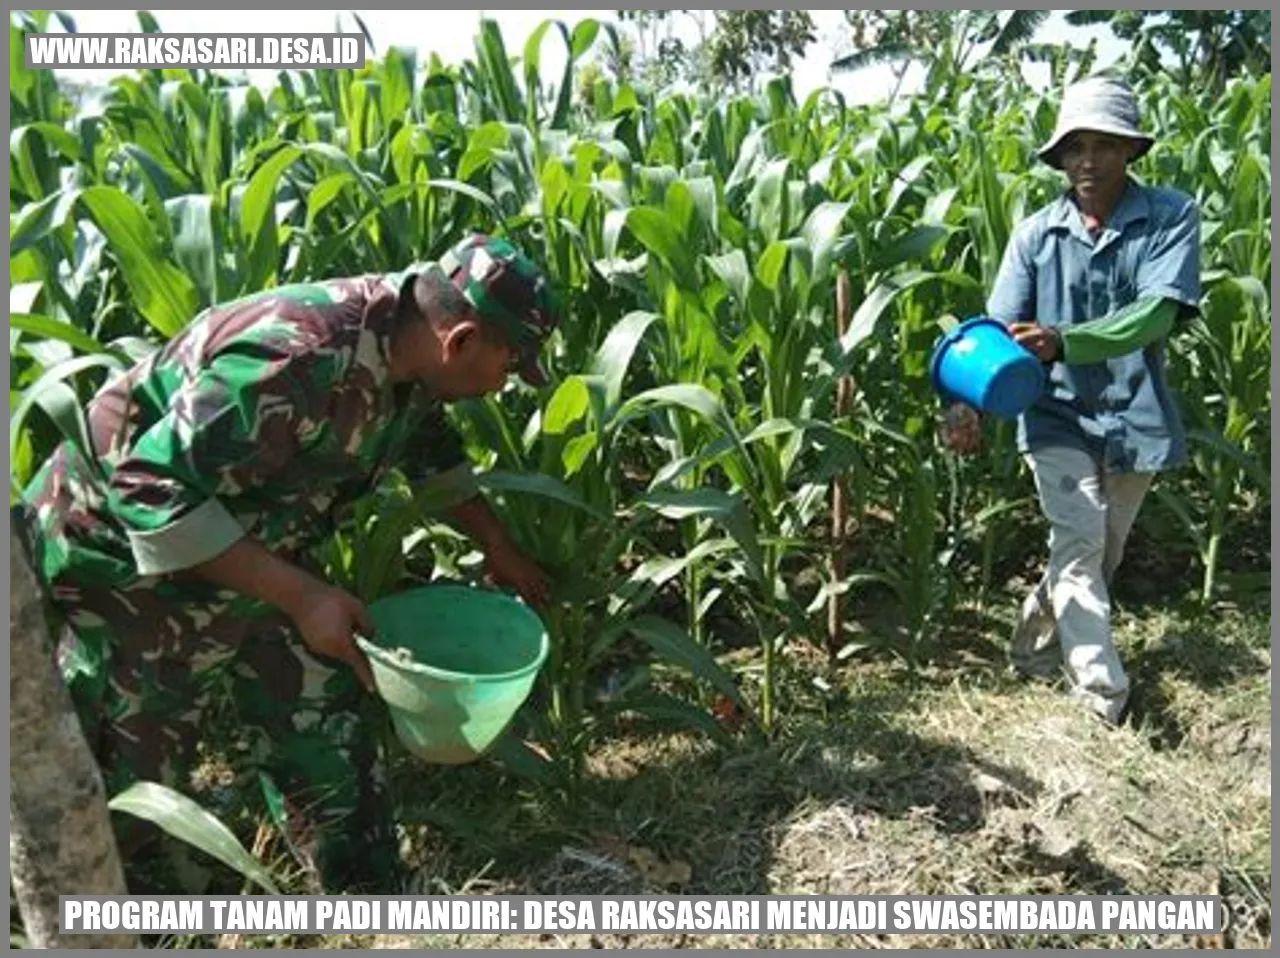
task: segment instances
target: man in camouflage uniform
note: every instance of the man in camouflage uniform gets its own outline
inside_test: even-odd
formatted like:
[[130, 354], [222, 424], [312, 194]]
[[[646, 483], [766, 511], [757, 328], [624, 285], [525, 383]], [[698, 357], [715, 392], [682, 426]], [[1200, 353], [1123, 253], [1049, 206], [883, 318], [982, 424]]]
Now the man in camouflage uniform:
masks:
[[87, 412], [96, 462], [64, 442], [34, 478], [24, 497], [37, 567], [56, 610], [67, 620], [58, 660], [112, 793], [139, 778], [187, 788], [202, 718], [228, 688], [256, 755], [288, 799], [291, 842], [330, 890], [364, 887], [387, 891], [398, 873], [398, 856], [375, 742], [361, 721], [362, 692], [373, 680], [352, 633], [373, 628], [360, 601], [320, 577], [307, 553], [333, 531], [334, 510], [370, 490], [391, 467], [440, 493], [449, 517], [484, 548], [491, 576], [536, 604], [546, 599], [544, 574], [515, 548], [477, 490], [460, 440], [444, 420], [441, 402], [496, 392], [514, 370], [533, 385], [545, 384], [538, 350], [557, 320], [548, 283], [531, 262], [506, 241], [474, 236], [436, 263], [388, 276], [365, 276], [280, 288], [206, 311], [173, 341], [98, 392]]

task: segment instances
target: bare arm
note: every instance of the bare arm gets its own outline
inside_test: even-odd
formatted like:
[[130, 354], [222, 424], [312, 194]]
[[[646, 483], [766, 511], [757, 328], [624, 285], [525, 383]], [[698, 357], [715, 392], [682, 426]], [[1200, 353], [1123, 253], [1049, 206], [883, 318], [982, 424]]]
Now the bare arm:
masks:
[[366, 658], [354, 641], [353, 633], [358, 630], [370, 636], [374, 627], [364, 606], [357, 598], [277, 556], [255, 540], [244, 537], [213, 559], [190, 568], [191, 572], [205, 580], [264, 601], [284, 612], [296, 625], [305, 643], [314, 653], [348, 664], [366, 689], [373, 689], [372, 674]]
[[447, 514], [451, 522], [477, 542], [486, 553], [493, 550], [513, 547], [503, 526], [482, 495], [476, 495], [449, 508]]
[[499, 584], [512, 586], [532, 605], [543, 606], [548, 602], [549, 584], [545, 573], [521, 553], [510, 539], [505, 529], [482, 495], [477, 495], [445, 510], [450, 521], [479, 544], [485, 554], [490, 575]]
[[274, 606], [294, 619], [305, 608], [309, 594], [324, 589], [327, 585], [300, 568], [277, 556], [256, 540], [245, 537], [211, 560], [192, 567], [190, 571], [205, 580], [250, 596]]

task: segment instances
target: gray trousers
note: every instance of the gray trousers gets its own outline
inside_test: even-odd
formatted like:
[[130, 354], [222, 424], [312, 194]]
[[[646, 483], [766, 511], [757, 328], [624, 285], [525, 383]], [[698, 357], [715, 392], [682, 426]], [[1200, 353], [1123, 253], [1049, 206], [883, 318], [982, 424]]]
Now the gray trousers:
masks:
[[1042, 510], [1050, 524], [1048, 566], [1037, 588], [1025, 600], [1013, 641], [1013, 664], [1021, 673], [1047, 677], [1065, 669], [1072, 695], [1112, 723], [1118, 721], [1129, 696], [1129, 683], [1112, 638], [1109, 585], [1122, 560], [1126, 541], [1154, 475], [1106, 473], [1088, 453], [1062, 446], [1033, 451], [1026, 458], [1034, 476]]

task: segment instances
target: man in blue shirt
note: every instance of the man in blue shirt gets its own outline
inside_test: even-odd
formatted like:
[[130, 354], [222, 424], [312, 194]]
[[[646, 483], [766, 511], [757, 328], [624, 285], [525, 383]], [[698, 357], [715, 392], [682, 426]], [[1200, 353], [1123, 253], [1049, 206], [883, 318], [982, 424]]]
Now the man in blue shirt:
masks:
[[[1013, 641], [1014, 666], [1022, 674], [1052, 676], [1063, 664], [1074, 696], [1113, 724], [1122, 720], [1130, 688], [1111, 634], [1109, 583], [1122, 558], [1125, 542], [1155, 473], [1181, 465], [1186, 457], [1186, 434], [1165, 377], [1165, 342], [1178, 320], [1197, 313], [1199, 300], [1199, 214], [1191, 198], [1177, 191], [1140, 185], [1128, 175], [1128, 165], [1148, 151], [1154, 141], [1139, 130], [1137, 102], [1129, 87], [1118, 81], [1098, 76], [1066, 90], [1057, 126], [1039, 157], [1065, 173], [1072, 189], [1019, 224], [1010, 240], [988, 304], [988, 313], [1008, 326], [1015, 339], [1045, 363], [1048, 382], [1042, 397], [1018, 419], [1017, 442], [1035, 478], [1041, 508], [1050, 526], [1048, 567], [1038, 587], [1025, 601]], [[979, 416], [969, 407], [951, 407], [945, 437], [952, 449], [968, 453], [978, 449]]]

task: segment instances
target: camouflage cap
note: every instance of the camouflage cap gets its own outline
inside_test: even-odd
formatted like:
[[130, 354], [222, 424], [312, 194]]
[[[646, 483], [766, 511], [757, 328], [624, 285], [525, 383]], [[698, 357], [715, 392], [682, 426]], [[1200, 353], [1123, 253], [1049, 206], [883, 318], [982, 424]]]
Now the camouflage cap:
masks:
[[528, 383], [536, 387], [546, 385], [548, 378], [540, 359], [540, 349], [559, 321], [559, 309], [552, 285], [535, 263], [508, 240], [476, 233], [459, 243], [441, 259], [440, 264], [455, 286], [483, 319], [501, 329], [518, 358], [520, 375]]

